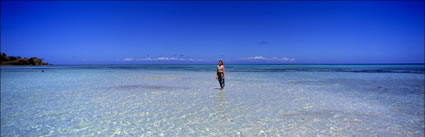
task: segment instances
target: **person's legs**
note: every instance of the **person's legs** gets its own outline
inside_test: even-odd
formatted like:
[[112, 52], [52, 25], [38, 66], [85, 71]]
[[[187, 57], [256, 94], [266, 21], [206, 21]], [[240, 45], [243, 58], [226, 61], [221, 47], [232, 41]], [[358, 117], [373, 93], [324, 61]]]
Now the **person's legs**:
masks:
[[221, 88], [225, 87], [224, 86], [224, 84], [223, 73], [218, 73], [218, 81], [219, 83]]
[[222, 87], [223, 89], [225, 85], [225, 81], [223, 77], [222, 79]]
[[218, 80], [218, 81], [221, 88], [223, 88], [222, 85], [222, 81], [220, 77]]
[[223, 88], [224, 88], [224, 77], [223, 79], [224, 74], [222, 73], [220, 73], [219, 77], [220, 75], [220, 87]]

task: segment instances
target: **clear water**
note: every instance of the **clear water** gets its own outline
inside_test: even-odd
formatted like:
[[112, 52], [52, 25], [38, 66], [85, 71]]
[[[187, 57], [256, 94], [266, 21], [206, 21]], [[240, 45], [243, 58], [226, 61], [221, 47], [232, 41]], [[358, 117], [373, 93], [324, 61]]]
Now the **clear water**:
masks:
[[215, 75], [215, 65], [87, 65], [81, 66], [5, 67], [1, 67], [1, 136], [289, 136], [293, 137], [316, 136], [415, 136], [424, 137], [424, 88], [424, 65], [226, 65], [226, 88], [220, 91]]

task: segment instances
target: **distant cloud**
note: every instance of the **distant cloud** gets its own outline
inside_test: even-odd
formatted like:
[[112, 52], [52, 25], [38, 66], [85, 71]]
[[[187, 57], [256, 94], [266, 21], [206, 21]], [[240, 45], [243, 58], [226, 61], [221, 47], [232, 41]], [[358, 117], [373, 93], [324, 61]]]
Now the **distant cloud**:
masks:
[[150, 57], [146, 58], [140, 59], [140, 61], [183, 61], [186, 59], [174, 57], [163, 57], [151, 58]]
[[202, 61], [202, 59], [196, 59], [186, 58], [170, 57], [157, 57], [155, 58], [151, 57], [147, 57], [145, 58], [136, 59], [132, 58], [127, 58], [123, 59], [124, 62], [139, 61]]
[[126, 58], [122, 60], [125, 62], [135, 61], [134, 60], [134, 58]]
[[295, 61], [295, 58], [281, 57], [268, 57], [258, 56], [254, 56], [252, 57], [242, 58], [242, 60], [253, 61], [259, 62], [263, 61], [280, 62], [291, 62]]
[[249, 57], [246, 59], [251, 60], [261, 60], [266, 59], [262, 56], [255, 56], [253, 57]]
[[[158, 62], [169, 62], [167, 61], [174, 62], [202, 62], [204, 61], [209, 62], [213, 60], [210, 60], [196, 59], [185, 57], [180, 57], [180, 55], [175, 55], [177, 56], [168, 56], [152, 57], [138, 58], [128, 57], [120, 60], [120, 61], [127, 62], [153, 62], [151, 63]], [[277, 63], [294, 62], [295, 60], [295, 58], [283, 57], [275, 57], [257, 56], [250, 56], [252, 57], [238, 58], [233, 58], [235, 59], [230, 58], [222, 59], [225, 61], [230, 62], [228, 61], [235, 62], [241, 62], [239, 61], [246, 62], [253, 62], [262, 63], [260, 62], [269, 63]]]

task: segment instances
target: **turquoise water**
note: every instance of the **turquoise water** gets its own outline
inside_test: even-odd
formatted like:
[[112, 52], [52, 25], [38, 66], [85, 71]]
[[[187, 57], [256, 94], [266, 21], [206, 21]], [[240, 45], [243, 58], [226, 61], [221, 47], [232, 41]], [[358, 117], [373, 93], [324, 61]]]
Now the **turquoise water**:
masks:
[[424, 65], [226, 65], [226, 88], [220, 91], [215, 75], [215, 65], [79, 65], [77, 66], [1, 67], [1, 136], [292, 136], [424, 136], [424, 102], [425, 82]]

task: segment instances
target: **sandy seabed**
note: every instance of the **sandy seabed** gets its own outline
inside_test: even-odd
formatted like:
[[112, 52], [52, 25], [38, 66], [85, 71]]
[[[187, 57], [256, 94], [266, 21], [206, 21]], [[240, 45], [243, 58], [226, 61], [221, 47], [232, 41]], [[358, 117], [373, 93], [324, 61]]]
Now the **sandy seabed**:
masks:
[[343, 137], [360, 136], [381, 136], [420, 137], [424, 136], [424, 74], [410, 73], [365, 73], [343, 72], [237, 72], [230, 71], [226, 73], [226, 86], [224, 90], [220, 90], [214, 72], [204, 71], [187, 71], [112, 69], [48, 69], [43, 73], [35, 69], [21, 71], [1, 70], [1, 136], [189, 136], [286, 136], [290, 137], [323, 136], [339, 136]]

